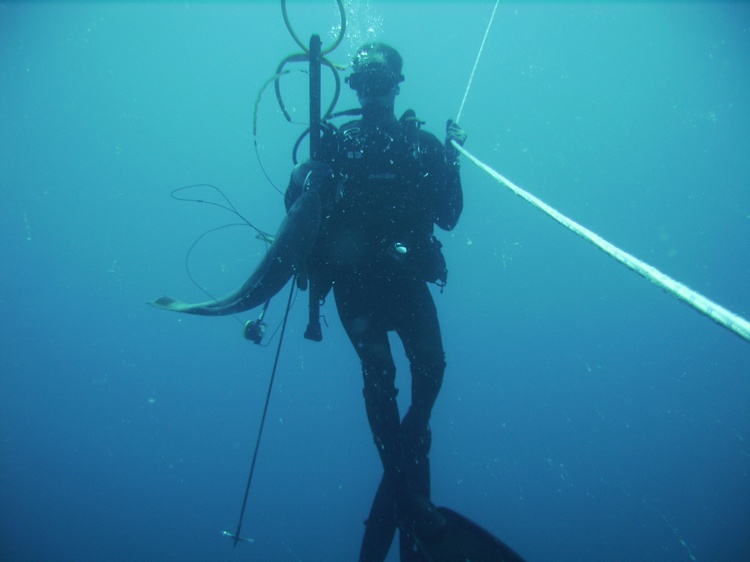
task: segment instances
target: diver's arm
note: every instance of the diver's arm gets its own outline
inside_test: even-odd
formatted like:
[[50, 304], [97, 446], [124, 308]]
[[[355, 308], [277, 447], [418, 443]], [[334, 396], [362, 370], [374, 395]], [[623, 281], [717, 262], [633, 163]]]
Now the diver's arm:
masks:
[[435, 136], [425, 132], [420, 141], [424, 160], [423, 164], [425, 168], [425, 179], [429, 184], [431, 195], [433, 222], [440, 228], [447, 231], [452, 230], [457, 224], [463, 209], [463, 195], [459, 168], [457, 160], [447, 160], [447, 152], [442, 144]]
[[443, 183], [438, 203], [435, 223], [444, 230], [452, 230], [456, 225], [463, 209], [463, 194], [460, 176], [460, 155], [451, 142], [455, 141], [462, 146], [466, 139], [466, 134], [460, 126], [450, 119], [445, 127], [447, 132], [443, 156]]
[[442, 201], [440, 206], [442, 210], [437, 214], [435, 223], [442, 229], [448, 231], [452, 230], [457, 224], [463, 209], [463, 194], [460, 176], [460, 170], [458, 164], [446, 164], [444, 174], [444, 185], [442, 191]]

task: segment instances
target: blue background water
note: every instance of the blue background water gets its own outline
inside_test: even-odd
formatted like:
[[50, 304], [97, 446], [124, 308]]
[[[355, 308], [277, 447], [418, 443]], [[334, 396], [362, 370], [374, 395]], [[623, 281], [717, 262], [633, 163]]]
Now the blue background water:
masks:
[[[235, 528], [274, 353], [244, 340], [237, 319], [187, 317], [151, 309], [143, 303], [164, 293], [192, 301], [204, 296], [187, 278], [183, 260], [192, 241], [204, 231], [233, 220], [219, 209], [170, 200], [171, 189], [197, 182], [216, 183], [257, 226], [273, 232], [284, 214], [281, 198], [264, 178], [253, 151], [252, 120], [256, 95], [283, 57], [296, 50], [276, 4], [0, 4], [0, 234], [2, 238], [0, 394], [0, 559], [18, 561], [79, 560], [354, 560], [380, 470], [363, 411], [359, 367], [329, 302], [324, 309], [329, 325], [320, 345], [303, 339], [307, 303], [301, 295], [293, 308], [242, 533], [257, 540], [234, 549], [220, 531]], [[441, 236], [452, 272], [444, 294], [436, 293], [449, 366], [433, 422], [433, 498], [477, 520], [531, 560], [750, 560], [750, 345], [626, 269], [527, 205], [470, 164], [463, 164], [466, 210], [456, 231]], [[611, 241], [745, 317], [750, 317], [750, 8], [742, 3], [502, 4], [460, 121], [469, 133], [468, 149], [510, 178]], [[374, 35], [403, 53], [406, 77], [396, 111], [414, 107], [429, 129], [442, 137], [445, 119], [455, 117], [492, 7], [490, 3], [379, 3], [350, 5], [352, 35], [331, 57], [344, 64], [357, 43]], [[232, 228], [205, 237], [190, 257], [193, 275], [213, 294], [228, 291], [247, 277], [264, 250], [249, 229]], [[258, 137], [261, 159], [277, 187], [287, 183], [292, 143], [305, 126], [285, 123], [269, 90], [259, 104]], [[301, 38], [319, 31], [328, 43], [337, 20], [335, 4], [290, 2], [290, 13]], [[306, 120], [305, 74], [295, 72], [284, 81], [285, 99], [297, 122]], [[280, 321], [286, 296], [279, 296], [267, 315], [273, 329]], [[408, 400], [408, 374], [399, 356], [401, 399]], [[356, 104], [347, 90], [338, 107]]]

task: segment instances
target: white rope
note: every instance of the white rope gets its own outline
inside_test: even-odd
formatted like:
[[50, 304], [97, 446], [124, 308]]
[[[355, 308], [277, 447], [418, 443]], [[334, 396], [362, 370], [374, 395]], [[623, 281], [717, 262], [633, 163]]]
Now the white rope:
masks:
[[460, 122], [464, 106], [473, 81], [474, 76], [490, 30], [499, 4], [499, 0], [497, 0], [494, 7], [483, 38], [472, 70], [468, 82], [458, 113], [456, 119], [456, 123]]
[[750, 322], [726, 309], [639, 259], [613, 245], [595, 233], [567, 217], [512, 182], [484, 163], [453, 141], [453, 146], [462, 154], [500, 183], [537, 208], [541, 210], [568, 229], [590, 242], [613, 258], [710, 318], [750, 342]]
[[[461, 153], [499, 182], [537, 208], [541, 210], [568, 229], [585, 239], [618, 261], [697, 310], [746, 340], [750, 342], [750, 322], [726, 309], [639, 259], [613, 245], [598, 235], [572, 220], [521, 188], [478, 159], [453, 140], [452, 145]], [[477, 55], [456, 119], [459, 122], [492, 24], [500, 1], [496, 1]]]

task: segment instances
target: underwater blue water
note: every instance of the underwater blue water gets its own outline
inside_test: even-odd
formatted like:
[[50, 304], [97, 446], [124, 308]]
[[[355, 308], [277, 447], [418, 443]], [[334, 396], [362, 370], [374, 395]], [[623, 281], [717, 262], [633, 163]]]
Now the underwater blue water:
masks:
[[[233, 548], [221, 531], [235, 530], [278, 337], [262, 348], [244, 340], [238, 319], [190, 317], [155, 310], [144, 303], [165, 293], [190, 301], [204, 298], [184, 270], [187, 250], [203, 232], [237, 220], [216, 207], [173, 201], [169, 191], [192, 183], [215, 183], [256, 226], [273, 232], [283, 216], [282, 198], [264, 176], [253, 149], [253, 112], [258, 93], [284, 57], [299, 50], [285, 28], [278, 3], [0, 3], [0, 233], [3, 267], [0, 282], [0, 559], [11, 561], [354, 561], [380, 469], [363, 410], [359, 366], [329, 301], [323, 343], [305, 341], [306, 295], [299, 295], [291, 312], [242, 532], [256, 541]], [[466, 210], [455, 232], [440, 234], [451, 271], [448, 286], [436, 294], [449, 366], [433, 417], [433, 499], [478, 521], [531, 561], [741, 561], [750, 559], [750, 345], [642, 279], [523, 202], [470, 163], [463, 163]], [[461, 117], [469, 150], [517, 183], [605, 238], [746, 318], [750, 317], [750, 10], [744, 3], [537, 3], [501, 4]], [[359, 42], [375, 37], [398, 47], [406, 62], [397, 113], [412, 108], [442, 138], [446, 119], [456, 116], [493, 3], [349, 2], [350, 34], [330, 58], [344, 65]], [[257, 138], [261, 160], [275, 186], [284, 189], [291, 164], [291, 149], [307, 118], [306, 74], [295, 71], [283, 81], [284, 99], [296, 123], [286, 123], [269, 88], [259, 101]], [[212, 294], [225, 293], [247, 278], [264, 250], [250, 229], [235, 227], [206, 235], [189, 257], [192, 275]], [[337, 20], [335, 2], [289, 2], [289, 13], [301, 38], [318, 31], [329, 45]], [[284, 289], [268, 310], [269, 333], [279, 325], [288, 292]], [[408, 373], [398, 345], [400, 399], [408, 401]], [[338, 108], [355, 106], [351, 92], [344, 90]]]

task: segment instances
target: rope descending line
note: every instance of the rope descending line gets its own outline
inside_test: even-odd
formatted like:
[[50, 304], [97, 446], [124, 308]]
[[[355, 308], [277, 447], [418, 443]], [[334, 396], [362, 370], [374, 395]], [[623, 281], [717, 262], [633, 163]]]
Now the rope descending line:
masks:
[[746, 340], [750, 342], [750, 322], [668, 276], [652, 266], [615, 246], [600, 236], [559, 212], [538, 198], [527, 192], [477, 158], [453, 141], [454, 147], [481, 169], [522, 198], [551, 217], [565, 227], [596, 246], [607, 254], [626, 266], [718, 323]]
[[467, 85], [465, 92], [456, 117], [456, 123], [460, 122], [466, 100], [474, 78], [488, 35], [496, 14], [499, 3], [499, 0], [496, 0], [494, 7], [477, 54]]
[[[527, 192], [478, 159], [453, 140], [452, 146], [481, 169], [522, 198], [551, 217], [565, 227], [590, 242], [610, 256], [626, 266], [718, 323], [750, 342], [750, 322], [728, 310], [663, 273], [657, 269], [615, 246], [595, 233], [562, 214], [536, 197]], [[476, 58], [459, 110], [456, 121], [459, 122], [482, 53], [500, 1], [496, 1]]]

